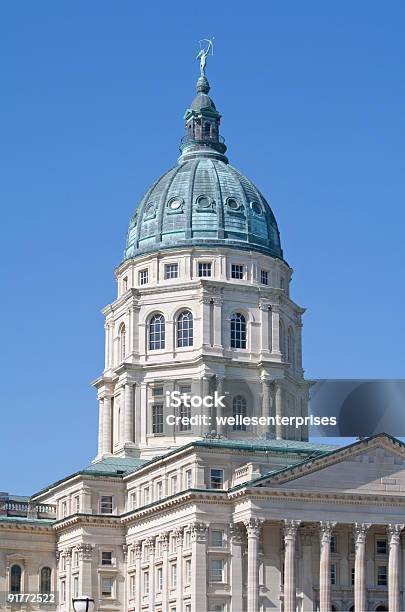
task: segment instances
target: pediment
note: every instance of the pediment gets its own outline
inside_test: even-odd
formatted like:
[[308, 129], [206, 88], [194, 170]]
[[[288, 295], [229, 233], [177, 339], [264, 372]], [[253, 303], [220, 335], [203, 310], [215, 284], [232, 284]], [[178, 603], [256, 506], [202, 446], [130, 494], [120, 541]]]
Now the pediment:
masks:
[[326, 455], [310, 460], [257, 480], [255, 485], [262, 487], [314, 491], [334, 491], [352, 493], [394, 494], [405, 495], [405, 448], [403, 443], [388, 436], [380, 435], [366, 440], [362, 440], [352, 445], [341, 448]]

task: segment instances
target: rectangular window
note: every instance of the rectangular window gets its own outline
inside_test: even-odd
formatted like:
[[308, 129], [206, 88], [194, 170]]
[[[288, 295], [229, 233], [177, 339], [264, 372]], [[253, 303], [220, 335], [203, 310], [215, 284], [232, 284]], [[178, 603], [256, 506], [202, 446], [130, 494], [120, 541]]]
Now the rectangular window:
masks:
[[61, 583], [61, 602], [65, 602], [66, 600], [66, 584], [65, 580], [62, 580]]
[[223, 560], [221, 559], [213, 559], [210, 561], [209, 570], [209, 576], [210, 582], [223, 582]]
[[111, 496], [101, 496], [100, 501], [100, 512], [103, 514], [112, 514], [113, 510], [113, 497]]
[[331, 536], [330, 545], [330, 552], [332, 553], [336, 553], [337, 551], [336, 544], [336, 540], [335, 536]]
[[191, 546], [191, 532], [187, 530], [184, 533], [184, 548], [189, 549]]
[[[183, 419], [190, 419], [191, 417], [191, 406], [187, 406], [183, 404], [181, 404], [179, 408], [179, 416]], [[179, 431], [190, 431], [191, 429], [191, 425], [189, 420], [181, 420], [179, 426]]]
[[330, 579], [331, 585], [336, 585], [337, 583], [336, 568], [336, 564], [331, 564], [330, 569]]
[[105, 577], [101, 579], [101, 593], [102, 597], [106, 597], [108, 598], [112, 597], [113, 593], [113, 578], [107, 577]]
[[156, 494], [157, 500], [161, 500], [163, 497], [163, 485], [162, 481], [159, 481], [156, 486]]
[[268, 285], [268, 271], [266, 270], [261, 270], [261, 284], [266, 285]]
[[77, 550], [75, 550], [73, 556], [73, 563], [74, 567], [77, 567], [79, 564], [79, 555]]
[[176, 588], [177, 584], [177, 565], [178, 564], [175, 563], [171, 564], [171, 588], [174, 589]]
[[142, 285], [148, 284], [148, 269], [144, 269], [139, 272], [139, 284]]
[[145, 487], [143, 491], [144, 506], [150, 503], [149, 487]]
[[285, 281], [284, 277], [281, 277], [280, 280], [280, 288], [283, 289], [285, 288]]
[[185, 612], [191, 612], [191, 604], [186, 604], [185, 608]]
[[104, 565], [108, 565], [108, 566], [112, 565], [112, 552], [110, 551], [102, 551], [101, 556], [101, 564]]
[[171, 264], [166, 264], [165, 267], [165, 279], [170, 279], [179, 277], [178, 276], [178, 265], [177, 263], [173, 263]]
[[135, 598], [136, 592], [136, 579], [134, 574], [133, 573], [130, 577], [130, 596], [133, 600]]
[[387, 586], [387, 566], [385, 565], [379, 565], [377, 568], [377, 585], [380, 586]]
[[138, 493], [134, 492], [132, 493], [131, 494], [131, 509], [136, 509], [137, 505], [137, 494]]
[[186, 585], [190, 585], [191, 583], [191, 559], [186, 559], [185, 564], [185, 583]]
[[213, 530], [211, 533], [211, 546], [214, 547], [218, 547], [222, 548], [223, 544], [223, 531], [219, 530]]
[[163, 404], [156, 404], [152, 406], [152, 433], [159, 434], [163, 433]]
[[355, 554], [355, 540], [353, 536], [350, 541], [350, 550], [351, 554]]
[[163, 587], [163, 571], [162, 567], [158, 567], [157, 570], [157, 591], [160, 592], [162, 591]]
[[152, 390], [152, 396], [154, 397], [159, 396], [163, 396], [163, 387], [153, 387]]
[[62, 557], [62, 571], [66, 571], [66, 557], [64, 554]]
[[211, 469], [210, 472], [210, 488], [217, 489], [222, 489], [223, 487], [223, 470], [221, 469]]
[[171, 553], [175, 552], [176, 548], [176, 539], [174, 535], [171, 535], [170, 538], [170, 551]]
[[172, 495], [177, 493], [177, 486], [178, 482], [177, 475], [175, 475], [171, 477], [171, 493]]
[[351, 569], [351, 585], [354, 586], [355, 582], [355, 569], [353, 566]]
[[199, 262], [198, 265], [198, 276], [201, 277], [211, 277], [212, 273], [212, 264], [209, 262]]
[[190, 469], [186, 471], [185, 475], [186, 485], [186, 489], [188, 489], [192, 487], [192, 470]]
[[75, 498], [75, 508], [77, 514], [80, 510], [80, 498], [81, 497], [77, 496]]
[[77, 576], [74, 577], [73, 586], [73, 595], [74, 597], [78, 597], [79, 587], [79, 581]]
[[158, 539], [157, 542], [156, 551], [156, 555], [157, 557], [161, 557], [162, 555], [162, 540]]
[[149, 591], [149, 572], [147, 571], [146, 570], [143, 574], [143, 591], [145, 595], [148, 595]]
[[244, 277], [244, 266], [242, 265], [236, 264], [232, 264], [231, 267], [231, 277], [234, 279], [243, 279]]
[[123, 289], [123, 293], [125, 293], [128, 289], [128, 278], [126, 277], [124, 277], [122, 285]]
[[377, 539], [376, 542], [376, 553], [379, 554], [387, 554], [387, 540], [385, 539]]
[[67, 503], [68, 502], [64, 501], [62, 503], [62, 518], [66, 517], [67, 515]]

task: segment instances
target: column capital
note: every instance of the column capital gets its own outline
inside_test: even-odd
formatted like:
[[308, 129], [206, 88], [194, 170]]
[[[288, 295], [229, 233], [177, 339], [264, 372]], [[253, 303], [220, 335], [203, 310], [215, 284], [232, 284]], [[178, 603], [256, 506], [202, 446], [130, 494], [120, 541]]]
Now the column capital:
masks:
[[169, 532], [162, 532], [159, 537], [159, 539], [162, 544], [162, 549], [163, 551], [167, 551], [168, 550], [169, 542]]
[[354, 536], [356, 545], [359, 544], [364, 544], [366, 540], [366, 534], [371, 525], [370, 523], [355, 523], [353, 529]]
[[399, 545], [400, 543], [401, 533], [405, 526], [405, 524], [390, 524], [388, 525], [387, 526], [387, 533], [389, 544], [390, 546], [395, 545]]
[[152, 536], [151, 536], [146, 539], [146, 544], [148, 548], [148, 551], [149, 555], [153, 555], [155, 551], [155, 544], [156, 538]]
[[79, 559], [82, 560], [91, 560], [94, 549], [94, 546], [88, 543], [82, 543], [77, 546], [77, 550], [79, 554]]
[[184, 528], [180, 527], [182, 528], [177, 528], [174, 530], [174, 534], [176, 539], [176, 545], [177, 547], [182, 546], [183, 542], [183, 536]]
[[190, 527], [191, 529], [191, 538], [193, 542], [204, 543], [207, 539], [207, 535], [208, 527], [205, 523], [195, 521], [197, 522], [192, 523]]
[[320, 539], [321, 545], [330, 545], [333, 530], [337, 523], [336, 522], [326, 521], [321, 521], [319, 524], [320, 535]]
[[241, 544], [243, 540], [243, 531], [239, 525], [232, 522], [229, 526], [231, 541], [234, 544]]
[[135, 557], [136, 559], [140, 559], [142, 554], [142, 543], [139, 539], [138, 541], [134, 542], [133, 546]]
[[294, 520], [284, 519], [283, 531], [285, 540], [295, 540], [296, 535], [298, 528], [301, 524], [301, 520]]
[[269, 311], [271, 308], [271, 304], [267, 302], [260, 302], [260, 310], [263, 311]]
[[256, 517], [250, 517], [244, 521], [244, 523], [247, 533], [248, 537], [258, 537], [260, 536], [263, 520], [261, 520]]

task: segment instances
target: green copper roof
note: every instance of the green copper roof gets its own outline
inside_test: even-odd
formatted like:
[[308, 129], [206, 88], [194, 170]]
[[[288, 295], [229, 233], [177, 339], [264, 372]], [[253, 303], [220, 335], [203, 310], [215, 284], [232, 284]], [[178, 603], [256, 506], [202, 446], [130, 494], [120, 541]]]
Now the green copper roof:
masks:
[[169, 249], [193, 246], [212, 247], [227, 247], [256, 251], [278, 258], [283, 258], [277, 222], [268, 203], [260, 191], [245, 175], [228, 163], [224, 140], [219, 133], [220, 115], [208, 94], [209, 85], [205, 75], [197, 81], [197, 95], [185, 115], [186, 133], [181, 142], [181, 155], [176, 166], [167, 171], [153, 184], [140, 201], [130, 222], [124, 254], [124, 259], [132, 258], [145, 253]]
[[108, 473], [125, 474], [133, 471], [147, 462], [147, 460], [129, 457], [126, 458], [122, 457], [110, 457], [97, 462], [93, 463], [82, 470], [86, 473], [93, 473], [96, 475], [99, 473]]

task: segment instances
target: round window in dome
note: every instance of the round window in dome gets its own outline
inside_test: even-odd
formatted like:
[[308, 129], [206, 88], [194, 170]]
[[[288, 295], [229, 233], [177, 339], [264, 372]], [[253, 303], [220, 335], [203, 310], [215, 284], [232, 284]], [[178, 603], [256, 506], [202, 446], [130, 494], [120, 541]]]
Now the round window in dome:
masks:
[[211, 206], [211, 202], [210, 198], [204, 195], [202, 195], [197, 198], [197, 203], [200, 208], [208, 208]]
[[250, 205], [252, 209], [257, 215], [261, 215], [262, 213], [262, 209], [260, 205], [257, 201], [252, 201], [250, 204]]
[[171, 200], [168, 205], [170, 209], [174, 211], [179, 210], [182, 206], [183, 202], [181, 199], [175, 198]]
[[235, 198], [228, 198], [227, 201], [227, 205], [229, 209], [233, 210], [237, 210], [240, 208], [240, 204], [239, 203]]

